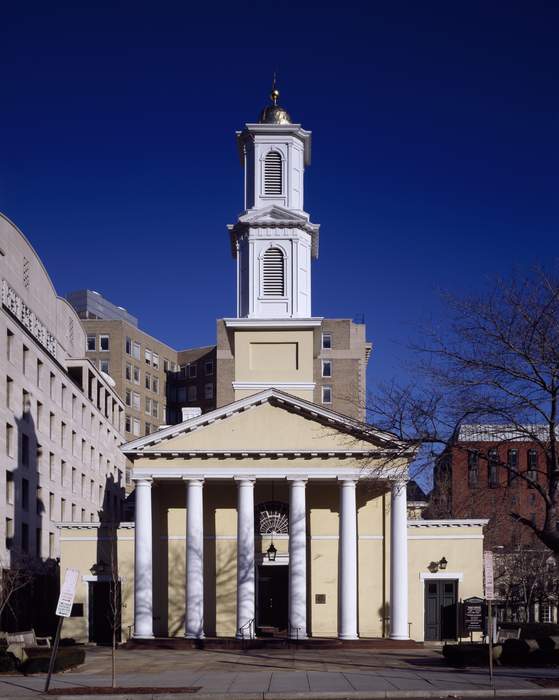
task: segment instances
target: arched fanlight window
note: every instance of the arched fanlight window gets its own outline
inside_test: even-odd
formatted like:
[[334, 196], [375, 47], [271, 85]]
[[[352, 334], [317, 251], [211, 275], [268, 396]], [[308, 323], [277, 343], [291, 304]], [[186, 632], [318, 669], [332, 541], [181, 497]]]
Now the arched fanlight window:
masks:
[[258, 505], [256, 508], [256, 530], [260, 535], [271, 534], [288, 534], [289, 530], [289, 510], [287, 504], [277, 501], [270, 501]]
[[265, 157], [264, 162], [264, 195], [282, 195], [282, 159], [280, 154], [276, 151], [269, 151]]
[[283, 297], [285, 294], [285, 274], [284, 257], [283, 253], [279, 248], [271, 247], [264, 254], [262, 260], [262, 278], [263, 296], [268, 297]]

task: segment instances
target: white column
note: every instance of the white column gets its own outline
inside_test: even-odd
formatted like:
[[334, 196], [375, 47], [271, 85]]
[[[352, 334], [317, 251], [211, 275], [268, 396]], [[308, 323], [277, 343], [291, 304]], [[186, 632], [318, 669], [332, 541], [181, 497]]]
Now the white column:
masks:
[[291, 638], [307, 638], [306, 622], [307, 618], [306, 545], [306, 512], [305, 493], [306, 479], [300, 478], [290, 479], [289, 542], [289, 633]]
[[152, 502], [151, 493], [152, 479], [137, 479], [135, 490], [135, 551], [134, 584], [134, 638], [153, 638], [153, 600], [152, 577]]
[[407, 535], [407, 501], [406, 482], [402, 480], [392, 481], [391, 492], [391, 521], [390, 556], [390, 639], [409, 639], [408, 622], [408, 558]]
[[186, 520], [187, 531], [186, 546], [186, 596], [185, 637], [192, 639], [199, 639], [204, 637], [204, 567], [203, 546], [204, 542], [203, 527], [203, 485], [204, 481], [202, 477], [188, 478], [186, 488], [187, 513]]
[[340, 617], [339, 626], [339, 639], [357, 639], [357, 523], [356, 496], [356, 479], [344, 479], [339, 477], [340, 481], [340, 522], [339, 545], [339, 613]]
[[[254, 525], [254, 477], [241, 477], [236, 478], [238, 485], [237, 528], [237, 629], [236, 634], [239, 639], [242, 635], [239, 630], [255, 618], [255, 548]], [[245, 637], [250, 630], [245, 629]]]

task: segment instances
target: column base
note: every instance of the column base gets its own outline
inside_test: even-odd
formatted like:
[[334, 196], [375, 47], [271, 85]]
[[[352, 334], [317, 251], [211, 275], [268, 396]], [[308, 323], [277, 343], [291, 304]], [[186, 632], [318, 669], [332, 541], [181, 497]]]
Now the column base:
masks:
[[389, 639], [394, 640], [410, 640], [410, 637], [406, 635], [401, 635], [391, 634], [389, 637]]
[[339, 636], [338, 634], [338, 639], [343, 640], [358, 640], [359, 636], [356, 634], [340, 634]]
[[131, 639], [138, 640], [148, 640], [156, 638], [153, 634], [149, 635], [134, 634]]

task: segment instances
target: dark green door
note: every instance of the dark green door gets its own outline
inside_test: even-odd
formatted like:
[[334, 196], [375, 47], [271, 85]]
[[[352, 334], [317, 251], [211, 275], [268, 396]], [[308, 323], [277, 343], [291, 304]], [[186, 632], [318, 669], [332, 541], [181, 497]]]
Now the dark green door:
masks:
[[457, 580], [425, 580], [425, 641], [453, 640], [457, 637]]

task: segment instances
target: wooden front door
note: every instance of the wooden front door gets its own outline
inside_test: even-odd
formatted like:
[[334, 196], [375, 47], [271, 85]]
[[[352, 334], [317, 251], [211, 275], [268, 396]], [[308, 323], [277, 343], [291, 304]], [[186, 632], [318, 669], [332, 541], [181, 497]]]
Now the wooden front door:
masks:
[[279, 631], [287, 629], [288, 610], [287, 606], [288, 592], [288, 566], [263, 566], [259, 567], [258, 586], [258, 627], [274, 628]]
[[457, 605], [458, 581], [449, 579], [425, 580], [425, 641], [455, 640], [457, 636]]

